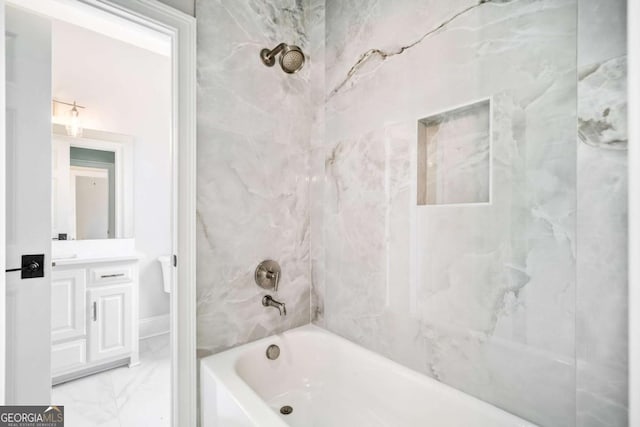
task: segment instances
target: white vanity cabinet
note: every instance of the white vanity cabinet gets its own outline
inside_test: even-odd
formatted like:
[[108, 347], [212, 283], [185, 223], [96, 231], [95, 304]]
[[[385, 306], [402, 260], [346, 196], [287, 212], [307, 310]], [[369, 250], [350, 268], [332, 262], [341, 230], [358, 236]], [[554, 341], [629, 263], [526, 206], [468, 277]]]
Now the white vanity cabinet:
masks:
[[52, 348], [52, 375], [54, 384], [127, 363], [130, 367], [138, 363], [138, 261], [136, 257], [120, 257], [88, 260], [74, 259], [56, 261], [52, 275], [52, 320], [51, 324]]

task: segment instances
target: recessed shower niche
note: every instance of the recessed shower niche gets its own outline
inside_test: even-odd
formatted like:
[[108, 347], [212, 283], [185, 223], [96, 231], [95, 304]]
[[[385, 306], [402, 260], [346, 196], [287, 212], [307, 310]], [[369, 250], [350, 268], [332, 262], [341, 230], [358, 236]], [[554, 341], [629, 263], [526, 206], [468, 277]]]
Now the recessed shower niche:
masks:
[[488, 99], [443, 112], [418, 120], [417, 181], [417, 205], [467, 204], [489, 203], [491, 190], [491, 152], [490, 100]]

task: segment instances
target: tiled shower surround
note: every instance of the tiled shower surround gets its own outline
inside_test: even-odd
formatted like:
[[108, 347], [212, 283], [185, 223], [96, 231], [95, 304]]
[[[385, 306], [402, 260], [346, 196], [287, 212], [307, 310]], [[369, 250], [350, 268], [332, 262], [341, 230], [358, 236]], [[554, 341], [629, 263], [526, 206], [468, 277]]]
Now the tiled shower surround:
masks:
[[[274, 47], [282, 41], [300, 46], [306, 52], [314, 52], [309, 42], [308, 27], [313, 23], [308, 3], [288, 1], [224, 1], [202, 0], [197, 2], [198, 36], [198, 172], [197, 192], [198, 246], [197, 272], [198, 346], [202, 354], [214, 352], [308, 323], [310, 315], [309, 204], [309, 183], [310, 129], [313, 110], [310, 96], [312, 85], [310, 76], [315, 66], [315, 57], [311, 54], [304, 69], [292, 76], [284, 74], [277, 63], [273, 68], [264, 67], [259, 57], [260, 49]], [[288, 315], [280, 318], [276, 309], [265, 309], [261, 304], [261, 293], [254, 280], [254, 269], [265, 259], [276, 259], [282, 268], [281, 285], [275, 298], [286, 303]]]
[[[544, 426], [626, 426], [626, 133], [625, 2], [588, 0], [405, 0], [197, 1], [199, 31], [198, 346], [206, 355], [311, 321], [416, 370]], [[490, 149], [458, 151], [459, 161], [446, 163], [468, 181], [483, 155], [490, 155], [490, 203], [486, 203], [485, 185], [473, 204], [417, 205], [419, 120], [487, 100], [490, 104]], [[287, 318], [259, 305], [262, 294], [253, 281], [253, 268], [265, 257], [279, 260], [284, 274], [277, 297], [287, 303]], [[308, 58], [304, 69], [293, 77], [261, 64], [257, 53], [282, 41], [300, 45]]]

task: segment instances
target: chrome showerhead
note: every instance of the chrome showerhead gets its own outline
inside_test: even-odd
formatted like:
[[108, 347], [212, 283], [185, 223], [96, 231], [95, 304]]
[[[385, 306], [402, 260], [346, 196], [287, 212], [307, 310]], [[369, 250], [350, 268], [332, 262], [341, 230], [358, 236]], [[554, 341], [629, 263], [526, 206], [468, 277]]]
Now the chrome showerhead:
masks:
[[298, 46], [281, 43], [272, 50], [264, 49], [260, 52], [260, 56], [264, 64], [270, 67], [274, 65], [276, 55], [280, 54], [279, 60], [282, 70], [287, 73], [292, 74], [298, 72], [303, 66], [305, 62], [305, 57], [302, 51]]

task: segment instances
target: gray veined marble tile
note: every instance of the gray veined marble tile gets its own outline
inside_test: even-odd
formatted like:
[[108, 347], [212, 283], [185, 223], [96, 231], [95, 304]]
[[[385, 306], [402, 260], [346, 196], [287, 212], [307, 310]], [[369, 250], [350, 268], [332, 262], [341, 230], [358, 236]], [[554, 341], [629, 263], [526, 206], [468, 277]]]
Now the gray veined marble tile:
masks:
[[325, 118], [324, 109], [325, 43], [325, 0], [313, 0], [311, 4], [309, 15], [311, 26], [309, 34], [310, 45], [310, 54], [317, 59], [311, 71], [311, 96], [313, 108], [313, 115], [310, 138], [309, 183], [309, 239], [311, 295], [311, 321], [319, 325], [323, 325], [324, 298], [325, 290], [324, 267], [324, 252], [323, 197], [325, 172], [324, 167]]
[[627, 371], [623, 369], [614, 369], [601, 364], [594, 364], [579, 359], [577, 369], [578, 380], [576, 385], [577, 393], [577, 424], [582, 427], [628, 427]]
[[626, 55], [602, 62], [582, 67], [579, 72], [578, 128], [580, 140], [588, 145], [609, 149], [626, 149], [627, 143], [627, 85], [626, 72], [627, 66]]
[[626, 54], [627, 46], [626, 36], [627, 24], [627, 0], [578, 0], [578, 67], [581, 68], [588, 65], [605, 61]]
[[627, 208], [627, 96], [626, 56], [622, 56], [582, 67], [579, 74], [578, 95], [579, 136], [577, 158], [577, 201], [578, 205], [577, 226], [578, 239], [577, 248], [576, 348], [577, 366], [577, 409], [578, 425], [588, 427], [610, 426], [615, 427], [627, 426], [628, 420], [627, 376], [628, 372], [627, 313], [628, 284], [627, 279], [627, 239], [628, 231]]
[[[318, 91], [309, 81], [324, 69], [321, 47], [314, 43], [323, 38], [324, 12], [323, 2], [288, 0], [257, 0], [245, 2], [199, 0], [196, 5], [198, 21], [198, 121], [197, 246], [198, 250], [197, 299], [198, 348], [204, 353], [215, 352], [307, 323], [310, 319], [311, 267], [310, 249], [309, 160], [312, 130], [320, 131], [313, 102], [319, 98]], [[254, 283], [253, 274], [257, 264], [265, 259], [275, 259], [282, 267], [281, 283], [276, 298], [287, 304], [287, 317], [279, 317], [276, 310], [263, 307], [260, 300], [265, 293]], [[281, 42], [300, 46], [306, 57], [305, 67], [298, 73], [288, 76], [278, 66], [266, 67], [259, 59], [260, 49], [274, 47]]]
[[[526, 91], [535, 86], [540, 94], [553, 86], [558, 75], [576, 70], [576, 4], [573, 0], [547, 1], [542, 2], [520, 0], [504, 3], [487, 2], [459, 17], [414, 47], [380, 62], [368, 61], [337, 94], [329, 98], [326, 107], [328, 139], [363, 133], [388, 122], [402, 122], [409, 118], [421, 118], [432, 112], [482, 99], [509, 88]], [[408, 2], [397, 8], [385, 3], [388, 15], [381, 17], [374, 9], [383, 7], [380, 2], [365, 11], [350, 3], [342, 4], [335, 22], [327, 21], [327, 31], [344, 32], [358, 16], [366, 15], [366, 28], [357, 37], [326, 45], [326, 87], [332, 88], [337, 86], [362, 54], [373, 48], [394, 48], [416, 39], [416, 32], [435, 28], [452, 16], [478, 2], [458, 1], [447, 3], [447, 8], [436, 2]], [[540, 61], [541, 56], [551, 60]], [[538, 94], [529, 100], [535, 102]], [[341, 49], [349, 51], [339, 55]], [[554, 50], [563, 54], [550, 54]]]
[[[479, 4], [473, 1], [389, 3], [385, 2], [333, 2], [327, 3], [326, 76], [327, 96], [356, 67], [347, 82], [326, 102], [324, 217], [324, 272], [323, 323], [331, 330], [413, 368], [542, 425], [575, 425], [575, 353], [576, 75], [576, 1], [552, 0], [540, 2], [524, 1]], [[490, 204], [462, 208], [454, 205], [428, 209], [416, 208], [416, 120], [430, 114], [491, 97], [493, 101], [492, 194]], [[362, 54], [374, 49], [395, 52], [444, 22], [444, 26], [410, 48], [384, 59], [375, 51], [359, 63]]]

